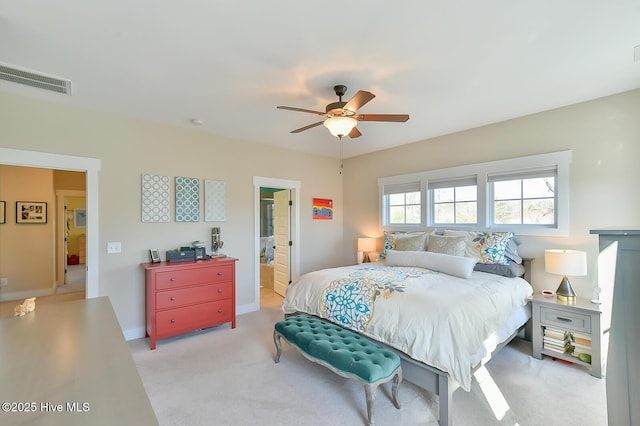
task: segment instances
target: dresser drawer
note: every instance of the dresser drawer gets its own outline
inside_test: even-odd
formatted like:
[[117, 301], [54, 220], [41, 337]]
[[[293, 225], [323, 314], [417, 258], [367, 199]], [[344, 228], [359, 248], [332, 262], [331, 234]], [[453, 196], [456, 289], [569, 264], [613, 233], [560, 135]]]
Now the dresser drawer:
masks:
[[156, 290], [162, 290], [191, 285], [209, 283], [217, 283], [231, 281], [233, 276], [234, 264], [227, 265], [218, 265], [214, 267], [186, 269], [172, 271], [160, 272], [156, 274]]
[[202, 302], [228, 299], [232, 298], [233, 287], [231, 282], [226, 283], [212, 284], [181, 288], [156, 292], [156, 309], [162, 309], [173, 308]]
[[226, 299], [219, 301], [209, 302], [157, 312], [156, 319], [157, 338], [163, 338], [193, 331], [200, 329], [214, 326], [232, 321], [232, 300]]
[[568, 312], [552, 308], [541, 306], [541, 324], [559, 328], [563, 330], [576, 331], [586, 333], [591, 333], [591, 324], [590, 315], [582, 314], [575, 312]]

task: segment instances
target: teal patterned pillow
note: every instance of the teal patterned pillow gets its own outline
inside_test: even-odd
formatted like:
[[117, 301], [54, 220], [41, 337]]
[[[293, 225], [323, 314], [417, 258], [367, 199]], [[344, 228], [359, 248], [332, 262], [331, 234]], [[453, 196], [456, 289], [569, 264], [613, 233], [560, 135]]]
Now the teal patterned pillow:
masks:
[[384, 231], [384, 246], [382, 252], [379, 253], [378, 258], [382, 259], [386, 258], [386, 254], [387, 250], [391, 250], [395, 248], [395, 240], [393, 234], [386, 231]]
[[507, 247], [514, 234], [511, 232], [507, 232], [503, 233], [481, 234], [473, 240], [480, 246], [481, 263], [490, 264], [500, 264], [507, 265], [511, 262], [506, 256]]
[[489, 264], [498, 264], [507, 265], [511, 262], [510, 258], [517, 257], [517, 253], [511, 247], [514, 236], [514, 232], [501, 232], [489, 233], [474, 231], [466, 231], [444, 230], [444, 236], [465, 236], [466, 240], [465, 256], [480, 258], [480, 263]]

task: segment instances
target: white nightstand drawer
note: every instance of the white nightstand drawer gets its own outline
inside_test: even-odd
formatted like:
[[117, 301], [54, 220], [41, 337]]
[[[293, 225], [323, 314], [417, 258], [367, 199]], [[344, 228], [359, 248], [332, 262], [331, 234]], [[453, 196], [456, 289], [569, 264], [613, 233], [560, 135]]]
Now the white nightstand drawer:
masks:
[[569, 312], [552, 308], [541, 306], [541, 324], [559, 328], [562, 329], [587, 333], [591, 333], [591, 316], [574, 312]]

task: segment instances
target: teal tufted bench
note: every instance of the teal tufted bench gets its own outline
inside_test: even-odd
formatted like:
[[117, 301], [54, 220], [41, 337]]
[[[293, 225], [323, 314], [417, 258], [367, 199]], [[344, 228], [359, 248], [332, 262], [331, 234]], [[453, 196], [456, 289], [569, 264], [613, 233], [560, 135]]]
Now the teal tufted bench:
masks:
[[339, 375], [357, 380], [364, 384], [367, 404], [367, 412], [369, 425], [374, 425], [374, 412], [375, 394], [378, 386], [393, 379], [392, 396], [395, 407], [399, 409], [398, 389], [402, 379], [402, 371], [399, 356], [390, 350], [381, 347], [354, 332], [349, 331], [329, 322], [307, 315], [295, 315], [276, 323], [274, 329], [274, 341], [277, 351], [274, 362], [279, 363], [282, 347], [280, 338], [284, 339], [290, 344], [296, 348], [308, 359], [316, 363], [323, 365]]

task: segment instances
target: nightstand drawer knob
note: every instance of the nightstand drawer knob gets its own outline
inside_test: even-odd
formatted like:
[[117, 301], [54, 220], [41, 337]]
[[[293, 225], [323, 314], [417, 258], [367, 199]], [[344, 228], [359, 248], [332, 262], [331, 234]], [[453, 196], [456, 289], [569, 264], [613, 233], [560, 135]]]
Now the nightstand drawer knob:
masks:
[[556, 317], [557, 320], [569, 323], [573, 322], [572, 321], [572, 319], [565, 318], [561, 317]]

